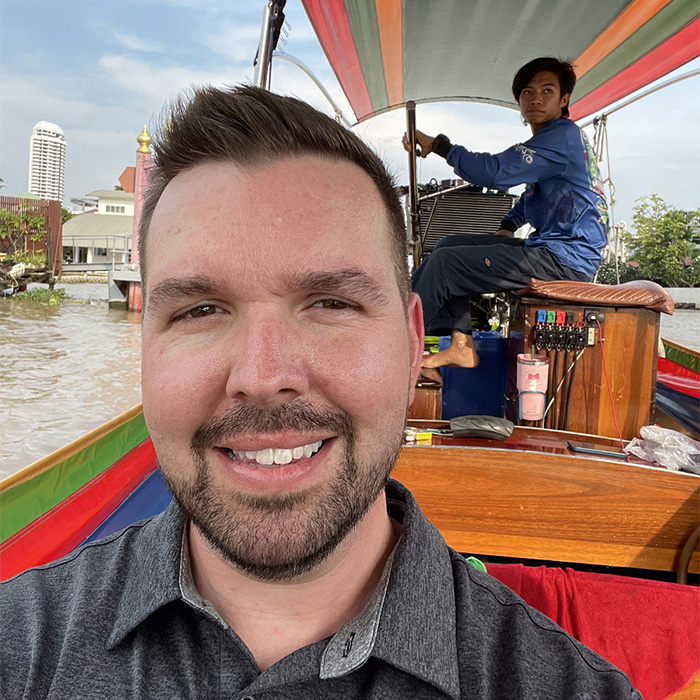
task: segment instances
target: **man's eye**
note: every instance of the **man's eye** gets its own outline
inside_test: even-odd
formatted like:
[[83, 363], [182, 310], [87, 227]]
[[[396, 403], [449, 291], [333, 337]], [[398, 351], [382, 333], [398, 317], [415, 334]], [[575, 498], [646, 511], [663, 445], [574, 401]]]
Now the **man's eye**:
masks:
[[186, 311], [177, 316], [175, 320], [185, 319], [194, 319], [201, 318], [219, 313], [223, 313], [222, 309], [214, 304], [201, 304]]
[[345, 310], [355, 308], [354, 306], [346, 302], [340, 300], [334, 299], [323, 299], [314, 303], [313, 306], [319, 308], [330, 310]]

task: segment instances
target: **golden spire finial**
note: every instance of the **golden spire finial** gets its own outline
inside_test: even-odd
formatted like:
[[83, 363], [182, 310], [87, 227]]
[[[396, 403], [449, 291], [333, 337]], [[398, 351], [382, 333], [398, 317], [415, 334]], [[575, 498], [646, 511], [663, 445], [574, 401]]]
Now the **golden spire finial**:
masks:
[[137, 138], [137, 142], [139, 143], [139, 147], [136, 152], [147, 153], [151, 153], [150, 149], [151, 139], [150, 135], [148, 133], [146, 125], [145, 124], [143, 130]]

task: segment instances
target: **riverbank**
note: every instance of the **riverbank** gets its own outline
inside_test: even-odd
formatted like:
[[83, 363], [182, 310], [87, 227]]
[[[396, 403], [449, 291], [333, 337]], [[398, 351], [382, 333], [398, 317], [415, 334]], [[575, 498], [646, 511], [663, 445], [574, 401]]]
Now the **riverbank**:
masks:
[[63, 273], [57, 277], [57, 282], [59, 285], [68, 284], [107, 284], [108, 280], [108, 273], [105, 271], [87, 271], [85, 272], [73, 272]]
[[700, 310], [700, 288], [667, 288], [666, 291], [671, 295], [677, 310], [691, 309], [692, 310]]

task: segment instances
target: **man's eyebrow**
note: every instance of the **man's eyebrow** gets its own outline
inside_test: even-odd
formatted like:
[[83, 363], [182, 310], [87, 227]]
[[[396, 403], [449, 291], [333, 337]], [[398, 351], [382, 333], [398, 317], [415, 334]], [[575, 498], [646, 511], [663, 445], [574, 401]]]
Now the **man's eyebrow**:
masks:
[[157, 283], [152, 290], [148, 291], [146, 302], [146, 310], [150, 313], [159, 308], [190, 297], [207, 297], [216, 296], [221, 293], [221, 286], [212, 279], [205, 276], [195, 276], [184, 278], [166, 278]]
[[388, 302], [387, 296], [382, 289], [381, 285], [366, 272], [359, 268], [349, 268], [340, 270], [324, 271], [313, 271], [295, 274], [290, 280], [288, 286], [291, 291], [303, 291], [321, 293], [340, 293], [352, 296], [356, 295], [365, 300], [382, 305]]

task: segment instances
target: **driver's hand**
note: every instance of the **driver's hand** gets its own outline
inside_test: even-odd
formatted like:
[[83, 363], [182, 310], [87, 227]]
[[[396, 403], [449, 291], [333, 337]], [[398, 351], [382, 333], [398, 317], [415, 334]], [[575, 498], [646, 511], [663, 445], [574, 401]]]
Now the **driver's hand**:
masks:
[[[416, 130], [416, 155], [424, 159], [430, 152], [431, 154], [434, 140], [434, 137], [429, 136], [420, 131]], [[406, 151], [410, 152], [410, 141], [407, 133], [405, 133], [402, 140], [403, 145]]]

